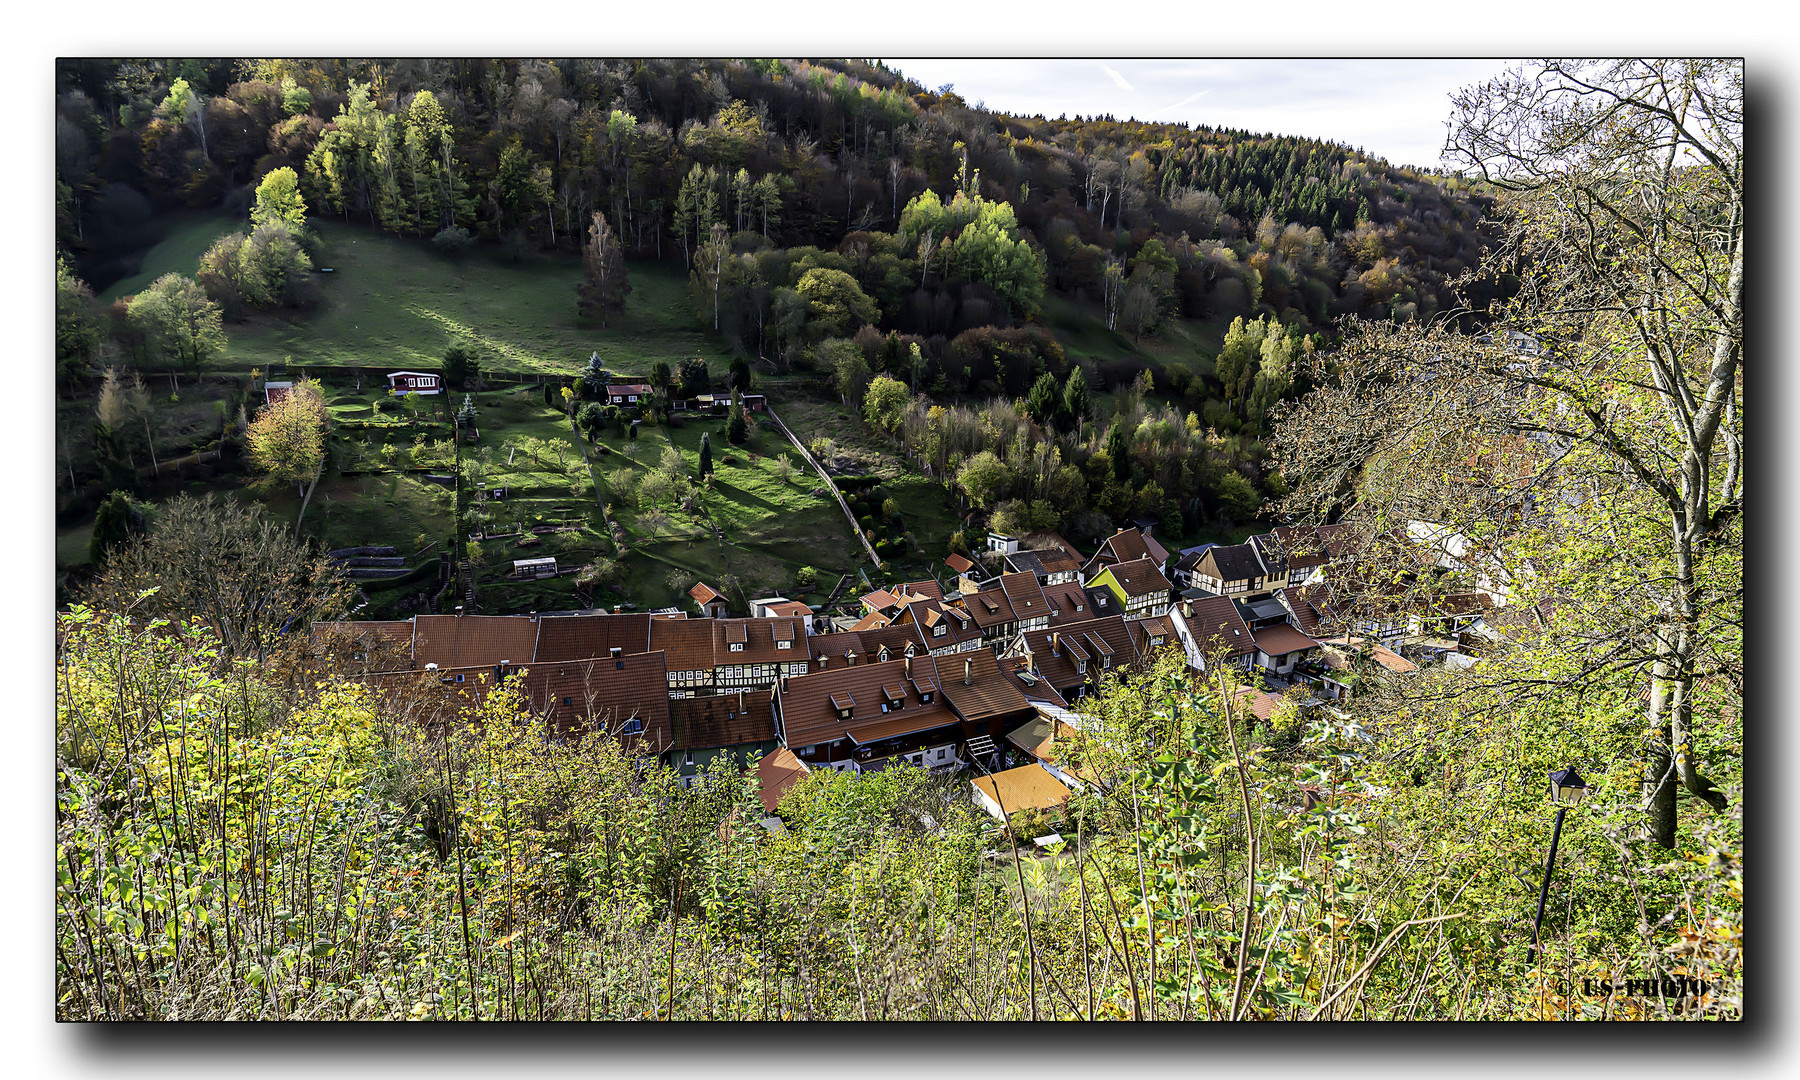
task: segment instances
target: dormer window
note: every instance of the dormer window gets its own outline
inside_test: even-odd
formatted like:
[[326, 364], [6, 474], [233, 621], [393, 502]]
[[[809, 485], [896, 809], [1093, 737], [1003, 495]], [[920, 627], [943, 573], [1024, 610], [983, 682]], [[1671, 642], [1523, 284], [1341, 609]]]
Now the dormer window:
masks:
[[744, 651], [745, 647], [744, 643], [731, 643], [728, 647], [729, 651], [736, 652], [740, 652]]
[[776, 642], [776, 647], [779, 649], [786, 650], [791, 648], [792, 642], [791, 640], [781, 640]]
[[1086, 674], [1087, 664], [1086, 660], [1078, 659], [1076, 661], [1076, 669], [1078, 674]]
[[933, 637], [941, 637], [946, 635], [946, 627], [942, 622], [933, 627]]

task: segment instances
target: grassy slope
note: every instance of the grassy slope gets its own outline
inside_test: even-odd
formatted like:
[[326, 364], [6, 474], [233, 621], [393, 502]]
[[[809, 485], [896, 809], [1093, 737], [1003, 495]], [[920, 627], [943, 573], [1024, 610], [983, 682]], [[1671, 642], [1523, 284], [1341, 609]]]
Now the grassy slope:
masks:
[[[632, 263], [628, 308], [604, 330], [578, 321], [573, 302], [581, 266], [574, 257], [528, 255], [515, 263], [499, 252], [480, 248], [452, 261], [423, 241], [401, 239], [330, 221], [318, 221], [326, 275], [320, 308], [299, 317], [263, 316], [228, 327], [228, 367], [268, 369], [286, 358], [307, 369], [436, 367], [445, 348], [460, 337], [471, 338], [507, 370], [572, 374], [595, 349], [614, 370], [642, 377], [654, 362], [702, 356], [716, 373], [728, 363], [729, 350], [694, 318], [683, 272], [668, 263]], [[621, 508], [634, 554], [626, 560], [624, 584], [639, 605], [659, 606], [677, 599], [663, 578], [678, 567], [714, 583], [733, 572], [751, 592], [780, 591], [794, 596], [793, 572], [805, 564], [819, 568], [822, 588], [858, 564], [858, 551], [836, 506], [804, 494], [817, 484], [802, 471], [785, 491], [773, 472], [774, 434], [758, 435], [755, 458], [726, 467], [721, 421], [706, 421], [674, 433], [677, 446], [695, 463], [700, 430], [714, 431], [717, 482], [702, 506], [727, 532], [723, 547], [704, 525], [677, 512], [664, 536], [643, 536], [635, 507]], [[916, 473], [839, 406], [828, 402], [793, 400], [780, 403], [784, 418], [803, 441], [825, 436], [868, 463], [898, 505], [921, 551], [897, 560], [896, 572], [921, 573], [944, 554], [949, 536], [962, 522], [945, 487]], [[449, 527], [440, 490], [409, 477], [330, 477], [308, 512], [307, 532], [331, 546], [390, 543], [407, 552], [420, 532], [440, 537]], [[1045, 299], [1044, 317], [1072, 357], [1098, 362], [1133, 355], [1174, 363], [1212, 357], [1222, 341], [1223, 328], [1176, 319], [1134, 348], [1128, 336], [1105, 330], [1095, 309], [1053, 295]], [[497, 447], [514, 435], [568, 439], [565, 421], [524, 387], [477, 394], [484, 444]], [[114, 285], [107, 295], [122, 295], [169, 271], [191, 272], [207, 245], [239, 223], [217, 213], [182, 219], [146, 257], [142, 274]], [[507, 505], [529, 523], [553, 507], [574, 504], [563, 470], [540, 470], [496, 469], [490, 483], [510, 483], [523, 498]], [[610, 545], [593, 529], [522, 552], [496, 540], [485, 545], [491, 570], [527, 553], [587, 560]], [[488, 605], [505, 595], [541, 608], [573, 587], [564, 578], [555, 583], [493, 586]], [[338, 419], [367, 418], [373, 388], [356, 394], [347, 386], [332, 391]], [[664, 429], [644, 428], [634, 450], [638, 473], [654, 465], [670, 435]], [[77, 528], [59, 533], [59, 555], [86, 554]], [[271, 495], [271, 509], [292, 518], [298, 499]], [[596, 454], [600, 482], [623, 458]], [[411, 442], [409, 431], [372, 432], [375, 441]], [[626, 441], [613, 435], [604, 441], [622, 451]], [[507, 511], [493, 505], [497, 522], [508, 522]]]
[[704, 356], [714, 370], [724, 370], [730, 352], [692, 317], [685, 275], [671, 264], [641, 262], [629, 264], [632, 289], [624, 312], [603, 329], [577, 319], [575, 299], [582, 266], [574, 256], [527, 255], [515, 263], [499, 252], [479, 247], [454, 260], [436, 251], [427, 241], [398, 238], [332, 222], [317, 223], [324, 249], [323, 299], [317, 310], [299, 317], [263, 316], [227, 328], [229, 365], [268, 367], [287, 358], [307, 368], [352, 367], [391, 369], [438, 367], [446, 347], [460, 339], [472, 340], [497, 366], [511, 371], [573, 374], [598, 350], [609, 367], [627, 374], [646, 375], [656, 359], [674, 364], [689, 356]]
[[200, 258], [216, 239], [232, 232], [247, 229], [247, 222], [221, 211], [169, 215], [167, 222], [167, 233], [161, 241], [145, 253], [138, 273], [117, 282], [97, 296], [103, 304], [137, 292], [164, 274], [172, 272], [193, 276]]
[[1043, 317], [1071, 359], [1086, 359], [1097, 363], [1136, 355], [1166, 363], [1190, 363], [1198, 359], [1211, 360], [1222, 347], [1226, 325], [1180, 318], [1167, 319], [1156, 336], [1145, 336], [1134, 346], [1130, 334], [1106, 330], [1102, 313], [1096, 306], [1080, 304], [1066, 297], [1050, 295], [1043, 301]]

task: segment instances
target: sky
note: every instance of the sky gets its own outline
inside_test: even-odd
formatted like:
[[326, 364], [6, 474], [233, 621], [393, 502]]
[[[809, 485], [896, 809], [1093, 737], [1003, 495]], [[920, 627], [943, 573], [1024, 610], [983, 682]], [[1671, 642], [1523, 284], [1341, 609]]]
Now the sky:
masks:
[[1400, 166], [1437, 167], [1453, 91], [1502, 72], [1510, 60], [1369, 59], [1299, 60], [1203, 59], [899, 59], [884, 62], [932, 90], [950, 82], [965, 100], [1008, 113], [1043, 116], [1110, 114], [1118, 118], [1190, 123], [1324, 139], [1360, 148]]

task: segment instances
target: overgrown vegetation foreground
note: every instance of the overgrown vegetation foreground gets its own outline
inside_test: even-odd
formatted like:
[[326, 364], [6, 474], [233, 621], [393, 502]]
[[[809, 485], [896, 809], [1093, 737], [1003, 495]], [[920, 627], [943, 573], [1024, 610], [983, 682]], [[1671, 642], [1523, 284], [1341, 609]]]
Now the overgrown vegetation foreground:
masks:
[[[413, 717], [426, 700], [391, 702], [278, 658], [262, 665], [226, 660], [209, 630], [79, 607], [59, 619], [56, 974], [58, 1018], [766, 1019], [1735, 1017], [1740, 1009], [1741, 839], [1738, 811], [1688, 824], [1674, 853], [1632, 838], [1632, 784], [1595, 775], [1594, 806], [1569, 819], [1537, 967], [1524, 964], [1546, 819], [1540, 768], [1584, 735], [1512, 720], [1503, 700], [1460, 699], [1455, 717], [1400, 715], [1377, 731], [1327, 719], [1252, 730], [1216, 687], [1195, 688], [1177, 662], [1100, 696], [1067, 761], [1100, 781], [1068, 805], [1058, 847], [1017, 849], [950, 784], [911, 768], [810, 778], [784, 796], [785, 832], [766, 832], [753, 778], [721, 757], [692, 789], [602, 733], [572, 742], [548, 739], [503, 692], [491, 696], [479, 730], [431, 730]], [[1584, 997], [1569, 987], [1619, 974], [1690, 974], [1714, 988], [1687, 998]], [[1452, 778], [1433, 740], [1460, 730]]]

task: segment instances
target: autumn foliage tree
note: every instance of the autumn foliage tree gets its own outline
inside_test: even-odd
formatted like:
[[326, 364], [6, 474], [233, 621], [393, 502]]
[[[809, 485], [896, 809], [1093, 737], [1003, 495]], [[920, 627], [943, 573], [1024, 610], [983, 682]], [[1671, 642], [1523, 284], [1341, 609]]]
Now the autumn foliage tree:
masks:
[[318, 475], [324, 458], [328, 416], [319, 384], [313, 380], [302, 380], [274, 402], [261, 410], [247, 430], [249, 459], [261, 483], [272, 488], [293, 482], [302, 489]]
[[622, 311], [630, 289], [620, 243], [603, 213], [595, 212], [592, 217], [587, 240], [583, 248], [584, 277], [578, 288], [580, 316], [598, 320], [603, 328], [606, 324], [608, 313]]

